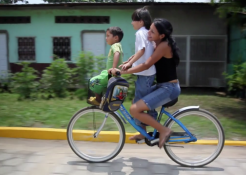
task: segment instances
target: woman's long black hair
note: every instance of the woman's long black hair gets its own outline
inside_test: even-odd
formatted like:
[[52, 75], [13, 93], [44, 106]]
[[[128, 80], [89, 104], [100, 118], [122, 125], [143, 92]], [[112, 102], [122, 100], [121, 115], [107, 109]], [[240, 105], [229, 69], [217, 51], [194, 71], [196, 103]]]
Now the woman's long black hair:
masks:
[[171, 23], [167, 20], [162, 18], [158, 18], [153, 21], [153, 22], [160, 35], [163, 34], [166, 36], [161, 40], [163, 41], [167, 41], [169, 45], [172, 49], [173, 54], [173, 58], [175, 59], [176, 66], [178, 65], [180, 61], [179, 52], [179, 48], [177, 46], [175, 41], [172, 37], [173, 28]]

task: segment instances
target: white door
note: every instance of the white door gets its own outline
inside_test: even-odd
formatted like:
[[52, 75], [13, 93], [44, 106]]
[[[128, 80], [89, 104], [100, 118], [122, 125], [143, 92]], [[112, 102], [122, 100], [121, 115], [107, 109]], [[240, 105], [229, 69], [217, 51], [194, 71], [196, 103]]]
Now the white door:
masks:
[[105, 32], [83, 32], [82, 37], [82, 45], [83, 51], [88, 51], [92, 52], [95, 56], [101, 55], [105, 55], [105, 49], [106, 51], [105, 45], [106, 47], [105, 40]]
[[1, 77], [4, 73], [6, 76], [6, 73], [8, 70], [7, 52], [7, 39], [6, 34], [2, 33], [0, 33], [0, 75]]

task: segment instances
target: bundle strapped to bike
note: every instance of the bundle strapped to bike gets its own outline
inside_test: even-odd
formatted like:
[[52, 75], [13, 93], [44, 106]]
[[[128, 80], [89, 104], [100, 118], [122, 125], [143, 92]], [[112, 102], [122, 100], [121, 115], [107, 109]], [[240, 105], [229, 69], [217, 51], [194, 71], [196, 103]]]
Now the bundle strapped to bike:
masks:
[[129, 84], [124, 78], [118, 76], [116, 77], [111, 77], [108, 81], [107, 89], [105, 94], [103, 95], [102, 100], [100, 104], [99, 108], [106, 112], [111, 112], [115, 111], [119, 109], [121, 104], [123, 103], [127, 95]]

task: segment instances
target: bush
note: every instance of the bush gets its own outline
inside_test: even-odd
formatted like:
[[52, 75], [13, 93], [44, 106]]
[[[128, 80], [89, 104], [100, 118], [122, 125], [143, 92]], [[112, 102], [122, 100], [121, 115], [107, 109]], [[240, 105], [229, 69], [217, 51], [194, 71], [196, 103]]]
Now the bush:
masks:
[[73, 80], [73, 84], [74, 84], [80, 89], [76, 90], [75, 95], [80, 99], [84, 99], [86, 96], [87, 98], [88, 88], [88, 80], [99, 73], [106, 68], [106, 61], [105, 63], [106, 57], [102, 55], [100, 56], [94, 57], [94, 55], [90, 52], [81, 52], [79, 56], [76, 60], [76, 68], [73, 69], [73, 72], [75, 76]]
[[66, 97], [67, 93], [67, 89], [71, 82], [72, 82], [71, 78], [72, 76], [72, 72], [71, 70], [68, 66], [65, 60], [60, 58], [57, 58], [52, 62], [50, 66], [45, 69], [43, 75], [42, 73], [42, 78], [40, 81], [42, 85], [42, 87], [46, 93], [53, 94], [57, 97], [61, 98]]
[[11, 93], [10, 87], [11, 77], [11, 73], [7, 71], [1, 71], [0, 74], [0, 87], [1, 91], [0, 93], [2, 93], [6, 91], [7, 92]]
[[76, 59], [76, 68], [73, 69], [74, 78], [73, 79], [73, 84], [75, 84], [78, 89], [77, 91], [76, 89], [75, 95], [80, 99], [82, 99], [87, 96], [88, 84], [88, 79], [93, 76], [94, 70], [94, 57], [92, 53], [90, 52], [81, 52], [77, 58]]
[[107, 60], [106, 56], [102, 55], [98, 56], [96, 56], [95, 59], [95, 63], [94, 61], [95, 65], [95, 69], [96, 68], [94, 72], [97, 73], [97, 74], [101, 72], [101, 71], [106, 69], [106, 58]]
[[14, 74], [13, 74], [11, 83], [14, 91], [15, 92], [18, 94], [19, 94], [19, 99], [26, 98], [24, 99], [31, 98], [32, 94], [37, 92], [38, 90], [39, 82], [35, 80], [39, 77], [35, 74], [38, 72], [28, 65], [31, 64], [27, 62], [23, 62], [21, 63], [17, 63], [23, 67], [21, 71], [22, 72], [18, 72]]
[[[239, 64], [237, 64], [233, 65], [233, 74], [230, 74], [224, 73], [225, 77], [227, 80], [228, 90], [231, 91], [239, 91], [245, 93], [246, 83], [246, 62]], [[245, 94], [244, 93], [241, 97], [245, 98]]]

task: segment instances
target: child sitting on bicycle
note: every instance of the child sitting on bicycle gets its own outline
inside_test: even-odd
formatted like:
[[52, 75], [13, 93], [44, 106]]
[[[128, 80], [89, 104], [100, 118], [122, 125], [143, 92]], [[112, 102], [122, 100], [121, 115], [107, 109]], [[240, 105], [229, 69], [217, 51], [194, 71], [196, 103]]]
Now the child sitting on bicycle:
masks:
[[103, 91], [107, 89], [106, 88], [108, 83], [108, 72], [107, 70], [111, 68], [116, 68], [120, 65], [122, 64], [123, 56], [123, 52], [122, 48], [121, 43], [120, 43], [124, 35], [122, 30], [118, 27], [111, 27], [107, 29], [106, 34], [106, 40], [107, 44], [111, 45], [108, 55], [108, 57], [106, 65], [106, 70], [104, 70], [98, 75], [90, 79], [89, 88], [95, 93], [95, 97], [91, 97], [88, 100], [91, 104], [99, 106], [98, 105], [100, 104]]
[[[124, 62], [124, 64], [119, 66], [120, 68], [121, 66], [123, 71], [131, 67], [135, 67], [140, 64], [144, 63], [152, 54], [154, 50], [154, 47], [153, 42], [148, 41], [148, 31], [152, 22], [151, 20], [151, 16], [147, 9], [144, 7], [145, 8], [136, 9], [132, 15], [132, 24], [134, 29], [138, 31], [136, 32], [135, 45], [135, 55], [129, 58], [127, 62]], [[133, 101], [133, 103], [135, 103], [145, 96], [151, 92], [151, 86], [152, 86], [155, 79], [156, 70], [154, 65], [153, 64], [150, 68], [140, 72], [135, 73], [133, 74], [137, 75], [137, 79], [135, 85], [135, 97]], [[149, 110], [151, 111], [146, 112], [152, 116], [152, 117], [156, 119], [157, 117], [157, 112], [154, 110]], [[142, 123], [137, 119], [135, 117], [135, 123], [140, 126], [144, 129], [146, 130], [146, 125]], [[137, 138], [133, 137], [128, 138], [131, 140], [135, 140]]]

